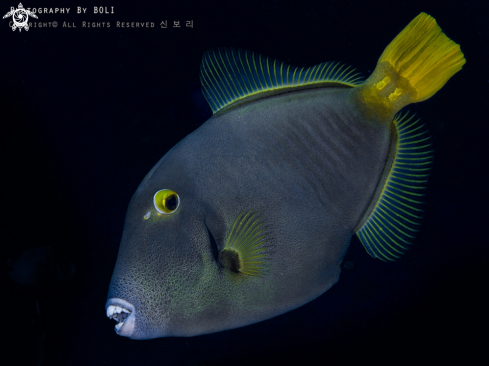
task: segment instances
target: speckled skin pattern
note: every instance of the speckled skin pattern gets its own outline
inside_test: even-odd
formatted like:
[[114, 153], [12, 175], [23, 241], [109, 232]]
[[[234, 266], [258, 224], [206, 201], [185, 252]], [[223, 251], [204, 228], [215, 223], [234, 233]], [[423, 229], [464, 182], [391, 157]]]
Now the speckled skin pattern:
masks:
[[[391, 121], [367, 120], [362, 114], [362, 108], [355, 103], [355, 88], [319, 88], [273, 96], [242, 105], [213, 117], [169, 151], [145, 177], [130, 202], [117, 261], [107, 298], [121, 298], [135, 306], [136, 318], [132, 339], [144, 339], [168, 336], [191, 336], [215, 332], [247, 325], [276, 316], [305, 304], [322, 294], [339, 280], [341, 263], [349, 245], [353, 230], [364, 214], [380, 179], [389, 148]], [[266, 238], [262, 276], [257, 277], [231, 272], [221, 267], [212, 251], [208, 228], [220, 250], [236, 216], [250, 210], [258, 212], [266, 226]], [[178, 193], [182, 203], [174, 214], [158, 216], [153, 205], [153, 196], [159, 189], [171, 189]], [[151, 215], [147, 221], [143, 218], [149, 211]]]

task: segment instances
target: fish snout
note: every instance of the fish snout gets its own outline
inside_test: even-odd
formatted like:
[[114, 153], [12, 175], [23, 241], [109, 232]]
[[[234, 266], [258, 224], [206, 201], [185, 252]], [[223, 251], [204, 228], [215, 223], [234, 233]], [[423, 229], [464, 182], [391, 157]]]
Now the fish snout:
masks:
[[109, 298], [106, 304], [106, 314], [110, 319], [114, 319], [117, 323], [115, 327], [115, 330], [118, 335], [127, 337], [131, 337], [134, 331], [135, 325], [136, 316], [135, 307], [130, 303], [125, 300], [118, 298]]

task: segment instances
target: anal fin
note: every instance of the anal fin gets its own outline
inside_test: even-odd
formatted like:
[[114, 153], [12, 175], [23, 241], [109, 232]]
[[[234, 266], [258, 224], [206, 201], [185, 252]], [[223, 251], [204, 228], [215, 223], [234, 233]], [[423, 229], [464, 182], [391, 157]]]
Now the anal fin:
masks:
[[397, 138], [391, 147], [391, 154], [379, 184], [378, 188], [366, 213], [355, 231], [366, 250], [372, 257], [384, 260], [394, 260], [402, 255], [414, 239], [420, 223], [424, 194], [433, 159], [429, 133], [419, 121], [414, 119], [414, 115], [408, 117], [408, 113], [400, 113], [394, 117], [393, 123], [395, 128], [393, 132]]

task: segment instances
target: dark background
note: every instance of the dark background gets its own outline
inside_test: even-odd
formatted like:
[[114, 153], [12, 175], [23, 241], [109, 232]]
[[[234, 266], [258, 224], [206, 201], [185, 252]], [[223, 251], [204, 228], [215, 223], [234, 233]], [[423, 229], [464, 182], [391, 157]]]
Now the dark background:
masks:
[[[38, 0], [24, 3], [24, 7], [71, 7], [69, 15], [39, 14], [38, 22], [58, 21], [58, 28], [35, 28], [12, 32], [6, 19], [0, 21], [1, 70], [0, 101], [2, 208], [2, 331], [8, 338], [6, 358], [12, 357], [18, 365], [273, 365], [301, 362], [315, 365], [374, 361], [381, 364], [464, 362], [484, 362], [487, 318], [483, 299], [487, 294], [487, 168], [489, 24], [488, 1], [257, 1], [235, 2], [197, 1], [167, 1], [157, 5], [141, 2], [73, 2]], [[326, 61], [341, 61], [354, 66], [368, 77], [385, 46], [421, 11], [431, 14], [449, 37], [460, 44], [468, 63], [431, 100], [409, 107], [425, 121], [433, 138], [435, 161], [429, 182], [424, 221], [414, 245], [403, 258], [392, 264], [370, 258], [355, 237], [347, 254], [339, 283], [323, 295], [302, 307], [278, 317], [243, 328], [191, 338], [164, 338], [138, 342], [115, 335], [113, 322], [106, 318], [104, 306], [129, 200], [147, 171], [176, 143], [203, 123], [211, 114], [199, 89], [199, 64], [204, 51], [220, 46], [245, 48], [299, 66], [310, 66]], [[154, 29], [117, 29], [114, 21], [154, 21]], [[115, 6], [115, 15], [93, 15], [93, 6]], [[111, 22], [111, 28], [82, 28], [81, 22]], [[13, 269], [25, 274], [27, 285], [16, 282], [7, 273]], [[171, 28], [174, 20], [194, 22], [194, 28]], [[5, 13], [18, 2], [0, 2], [0, 10]], [[76, 15], [76, 5], [88, 8], [87, 15]], [[22, 253], [43, 253], [21, 262]], [[76, 24], [77, 28], [61, 28], [62, 21]], [[159, 29], [159, 23], [166, 18], [169, 29]]]

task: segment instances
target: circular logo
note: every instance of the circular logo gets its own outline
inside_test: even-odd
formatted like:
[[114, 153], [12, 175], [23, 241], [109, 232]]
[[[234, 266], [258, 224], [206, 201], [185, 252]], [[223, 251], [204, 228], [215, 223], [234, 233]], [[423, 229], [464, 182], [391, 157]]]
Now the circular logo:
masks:
[[25, 9], [20, 2], [17, 9], [10, 8], [12, 10], [3, 16], [4, 19], [8, 17], [12, 16], [13, 21], [12, 30], [14, 31], [18, 28], [20, 33], [21, 29], [29, 30], [28, 20], [29, 16], [36, 18], [38, 16], [29, 10]]
[[26, 10], [22, 8], [19, 8], [18, 10], [17, 8], [13, 14], [13, 19], [14, 23], [18, 28], [22, 28], [26, 26], [27, 24], [28, 18], [28, 14]]

